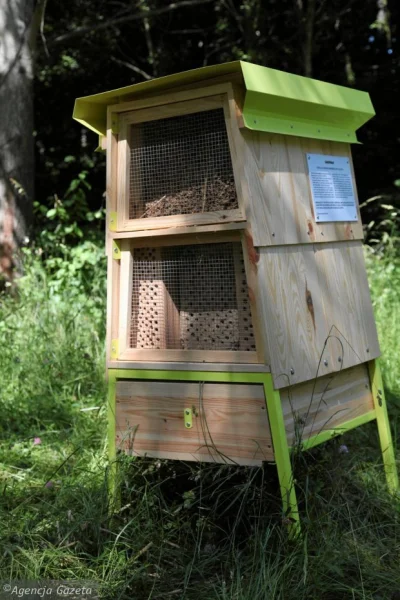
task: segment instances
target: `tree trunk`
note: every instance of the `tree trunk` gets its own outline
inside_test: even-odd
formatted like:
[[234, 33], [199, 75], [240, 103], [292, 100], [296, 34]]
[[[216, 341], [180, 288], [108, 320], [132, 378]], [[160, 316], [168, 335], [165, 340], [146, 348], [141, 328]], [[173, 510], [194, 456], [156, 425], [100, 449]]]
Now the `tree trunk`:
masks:
[[0, 132], [0, 278], [8, 280], [12, 279], [16, 262], [16, 251], [23, 242], [27, 234], [31, 219], [34, 187], [33, 96], [33, 60], [32, 33], [34, 10], [34, 0], [0, 0], [0, 113], [1, 117]]

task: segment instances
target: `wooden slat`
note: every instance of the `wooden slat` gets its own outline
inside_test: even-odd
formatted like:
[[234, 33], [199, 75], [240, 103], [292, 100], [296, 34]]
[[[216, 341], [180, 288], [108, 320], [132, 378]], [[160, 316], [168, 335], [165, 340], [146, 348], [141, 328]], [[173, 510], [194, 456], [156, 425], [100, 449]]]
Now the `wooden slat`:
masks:
[[328, 429], [340, 428], [343, 424], [352, 419], [372, 411], [374, 407], [367, 367], [363, 364], [352, 368], [343, 370], [339, 373], [322, 377], [316, 380], [282, 389], [280, 393], [286, 429], [289, 443], [293, 444], [306, 439]]
[[120, 360], [126, 361], [173, 362], [177, 361], [182, 362], [186, 361], [193, 362], [209, 362], [213, 363], [217, 362], [248, 363], [253, 363], [257, 364], [257, 352], [247, 351], [203, 350], [179, 350], [133, 349], [129, 349], [120, 355]]
[[[117, 445], [140, 455], [153, 452], [163, 456], [181, 458], [183, 454], [196, 460], [203, 460], [205, 456], [217, 462], [227, 462], [240, 460], [242, 464], [254, 464], [254, 461], [273, 460], [271, 439], [262, 385], [167, 382], [118, 381], [117, 386], [117, 402], [116, 406], [117, 422]], [[193, 412], [193, 428], [187, 429], [184, 424], [184, 408], [191, 408]]]
[[125, 121], [127, 125], [138, 123], [151, 121], [194, 113], [221, 108], [223, 106], [224, 96], [223, 94], [213, 96], [209, 96], [186, 101], [160, 105], [156, 107], [144, 108], [140, 110], [133, 110], [124, 114], [121, 118]]
[[119, 352], [123, 354], [129, 346], [129, 339], [131, 320], [132, 310], [131, 306], [132, 302], [133, 265], [133, 259], [130, 245], [128, 240], [121, 240], [121, 247], [120, 287], [119, 298], [119, 332], [118, 336], [119, 342]]
[[[156, 235], [161, 237], [168, 236], [183, 236], [188, 235], [192, 236], [199, 234], [220, 234], [226, 231], [239, 231], [244, 229], [247, 225], [245, 221], [236, 221], [238, 222], [222, 223], [217, 223], [209, 225], [188, 225], [180, 227], [168, 227], [168, 226], [154, 230], [133, 231], [119, 232], [111, 232], [110, 234], [113, 239], [122, 239], [127, 238], [135, 240], [143, 238], [152, 238]], [[210, 235], [210, 240], [213, 239]], [[214, 235], [214, 241], [216, 239]], [[199, 239], [198, 237], [193, 239]]]
[[331, 244], [322, 244], [260, 248], [260, 254], [257, 266], [260, 290], [262, 326], [265, 330], [274, 383], [277, 389], [337, 371], [340, 367], [347, 368], [378, 357], [380, 352], [363, 258], [361, 242], [354, 241]]
[[205, 83], [203, 82], [180, 87], [172, 90], [167, 94], [165, 92], [149, 95], [147, 91], [142, 97], [135, 95], [134, 99], [122, 102], [109, 107], [111, 112], [115, 113], [119, 113], [156, 107], [169, 104], [184, 102], [190, 100], [196, 100], [210, 96], [222, 95], [227, 93], [231, 88], [230, 79], [226, 78], [224, 80], [216, 78]]
[[108, 369], [117, 369], [160, 370], [195, 371], [224, 372], [258, 372], [266, 373], [270, 372], [269, 366], [262, 364], [219, 363], [189, 362], [164, 362], [124, 361], [108, 361], [107, 366]]
[[[162, 217], [135, 219], [130, 219], [126, 218], [118, 224], [118, 231], [163, 230], [168, 227], [186, 227], [192, 225], [209, 225], [217, 223], [240, 222], [246, 220], [240, 209], [234, 209], [232, 210], [211, 211], [209, 212], [177, 215], [173, 215]], [[126, 184], [122, 183], [125, 186], [123, 191], [119, 192], [119, 198], [123, 198], [127, 188]], [[120, 180], [122, 182], [122, 174]], [[125, 203], [128, 204], [128, 199]], [[157, 231], [156, 235], [160, 234]]]
[[[246, 216], [251, 226], [255, 246], [267, 246], [362, 239], [363, 231], [357, 197], [356, 199], [358, 222], [316, 223], [314, 214], [306, 156], [306, 152], [348, 157], [352, 166], [350, 145], [342, 143], [308, 139], [246, 130], [241, 133], [245, 149], [244, 162], [244, 169], [250, 195], [250, 201], [246, 207]], [[356, 195], [356, 187], [353, 172], [353, 187]]]

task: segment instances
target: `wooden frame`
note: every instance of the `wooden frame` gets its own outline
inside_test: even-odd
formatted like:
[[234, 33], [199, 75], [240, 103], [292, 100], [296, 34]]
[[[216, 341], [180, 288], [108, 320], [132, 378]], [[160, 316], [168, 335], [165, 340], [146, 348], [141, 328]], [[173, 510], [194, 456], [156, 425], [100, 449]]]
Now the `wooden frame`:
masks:
[[[116, 197], [115, 210], [117, 214], [115, 231], [122, 232], [136, 232], [157, 230], [163, 228], [221, 224], [222, 227], [232, 223], [239, 224], [245, 220], [242, 208], [241, 185], [237, 162], [235, 158], [237, 153], [234, 144], [234, 137], [231, 132], [232, 122], [228, 100], [232, 87], [226, 83], [202, 89], [192, 90], [176, 93], [171, 96], [160, 96], [140, 101], [121, 104], [109, 108], [108, 127], [118, 135], [117, 156], [113, 155], [111, 161], [117, 161], [117, 175], [114, 193]], [[239, 207], [238, 209], [140, 219], [129, 219], [129, 140], [129, 132], [132, 124], [140, 123], [209, 110], [216, 108], [222, 108], [224, 112], [226, 128]]]
[[[116, 263], [114, 277], [109, 274], [109, 279], [114, 279], [110, 293], [110, 301], [114, 305], [109, 310], [109, 322], [112, 332], [109, 338], [114, 351], [109, 351], [108, 360], [130, 362], [143, 361], [156, 362], [232, 363], [256, 365], [263, 362], [262, 353], [258, 347], [258, 333], [254, 325], [255, 315], [255, 306], [250, 302], [251, 315], [255, 339], [256, 351], [199, 350], [149, 349], [138, 349], [129, 347], [129, 335], [131, 324], [131, 307], [133, 272], [133, 253], [136, 248], [155, 247], [155, 248], [179, 245], [236, 242], [241, 242], [240, 232], [231, 231], [218, 234], [203, 234], [195, 237], [187, 235], [171, 236], [152, 238], [141, 238], [137, 240], [123, 239], [118, 241], [119, 252], [117, 261], [114, 257], [108, 258], [112, 263]], [[246, 250], [242, 242], [242, 251], [245, 258]], [[246, 259], [244, 261], [247, 278]], [[118, 282], [116, 278], [118, 273]]]

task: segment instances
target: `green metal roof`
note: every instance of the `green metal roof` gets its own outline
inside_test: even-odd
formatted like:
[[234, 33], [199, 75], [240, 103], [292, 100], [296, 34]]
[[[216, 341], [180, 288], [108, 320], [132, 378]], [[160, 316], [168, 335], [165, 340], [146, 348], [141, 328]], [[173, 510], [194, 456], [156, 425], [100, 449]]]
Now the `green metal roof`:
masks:
[[246, 90], [243, 111], [243, 119], [246, 127], [253, 130], [335, 141], [357, 142], [356, 130], [376, 114], [375, 113], [368, 93], [320, 81], [241, 61], [236, 61], [219, 65], [205, 67], [163, 77], [117, 89], [77, 99], [75, 103], [73, 118], [100, 135], [106, 135], [106, 122], [107, 106], [121, 102], [127, 97], [134, 101], [135, 95], [173, 90], [175, 87], [198, 82], [200, 87], [202, 81], [225, 75], [242, 73]]

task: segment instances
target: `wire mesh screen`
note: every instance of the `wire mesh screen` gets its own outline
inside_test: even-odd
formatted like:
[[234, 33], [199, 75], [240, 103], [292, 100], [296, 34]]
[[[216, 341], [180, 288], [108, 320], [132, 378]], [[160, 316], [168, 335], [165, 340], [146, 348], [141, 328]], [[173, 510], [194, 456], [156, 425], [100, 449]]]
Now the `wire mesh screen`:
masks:
[[238, 205], [223, 108], [132, 125], [130, 145], [130, 185], [129, 218], [134, 219], [235, 209]]
[[154, 349], [256, 351], [241, 247], [239, 243], [221, 243], [217, 244], [194, 245], [160, 248], [134, 249], [133, 262], [132, 314], [131, 325], [131, 348]]

